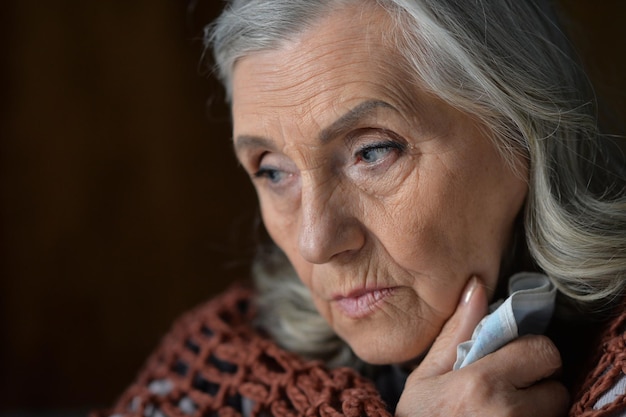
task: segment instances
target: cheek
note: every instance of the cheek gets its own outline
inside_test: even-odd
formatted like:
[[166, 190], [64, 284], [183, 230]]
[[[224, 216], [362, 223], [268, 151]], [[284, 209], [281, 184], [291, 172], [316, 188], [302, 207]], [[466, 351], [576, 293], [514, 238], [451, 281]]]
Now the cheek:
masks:
[[446, 197], [449, 193], [444, 184], [432, 184], [427, 181], [406, 181], [402, 188], [402, 192], [397, 193], [393, 201], [386, 200], [378, 209], [379, 214], [377, 224], [373, 225], [377, 236], [391, 257], [406, 269], [418, 272], [427, 272], [430, 268], [439, 269], [453, 263], [456, 256], [452, 241], [462, 245], [455, 250], [461, 249], [463, 245], [458, 236], [454, 236], [459, 228], [460, 218], [452, 200]]

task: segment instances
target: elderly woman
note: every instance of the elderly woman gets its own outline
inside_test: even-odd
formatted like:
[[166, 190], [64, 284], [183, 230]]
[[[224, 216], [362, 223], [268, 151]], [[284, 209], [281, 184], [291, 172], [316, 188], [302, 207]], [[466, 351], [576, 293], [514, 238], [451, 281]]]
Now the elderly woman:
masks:
[[[182, 318], [137, 379], [108, 414], [290, 416], [302, 415], [519, 416], [598, 415], [625, 415], [626, 368], [621, 301], [626, 280], [626, 166], [618, 147], [597, 132], [589, 91], [549, 8], [542, 1], [372, 0], [234, 0], [206, 33], [232, 108], [234, 151], [255, 185], [269, 242], [260, 249], [255, 268], [256, 290], [235, 288]], [[494, 302], [507, 298], [507, 285], [513, 293], [496, 312]], [[554, 292], [558, 292], [554, 317], [550, 320]], [[478, 354], [471, 344], [487, 342]]]

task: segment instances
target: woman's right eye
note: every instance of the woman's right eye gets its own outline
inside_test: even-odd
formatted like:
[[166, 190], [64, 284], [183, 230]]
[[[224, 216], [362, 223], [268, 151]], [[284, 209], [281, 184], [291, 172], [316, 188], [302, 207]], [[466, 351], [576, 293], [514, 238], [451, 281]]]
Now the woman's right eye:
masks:
[[264, 185], [275, 191], [279, 191], [290, 186], [290, 179], [294, 177], [295, 168], [289, 159], [282, 155], [271, 152], [266, 152], [259, 157], [258, 162], [258, 167], [252, 175], [254, 181]]

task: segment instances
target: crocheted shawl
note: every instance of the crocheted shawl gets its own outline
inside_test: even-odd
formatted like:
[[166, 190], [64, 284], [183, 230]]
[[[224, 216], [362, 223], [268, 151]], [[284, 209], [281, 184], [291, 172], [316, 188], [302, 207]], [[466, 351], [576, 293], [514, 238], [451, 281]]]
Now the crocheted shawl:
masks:
[[167, 417], [211, 416], [238, 417], [243, 415], [287, 417], [306, 416], [350, 417], [367, 416], [390, 416], [374, 385], [351, 369], [343, 368], [328, 370], [319, 362], [305, 360], [282, 349], [250, 325], [257, 311], [251, 301], [252, 291], [237, 285], [217, 298], [184, 315], [174, 326], [151, 356], [136, 380], [123, 394], [112, 409], [92, 413], [92, 417], [124, 416]]
[[614, 317], [609, 323], [602, 336], [594, 357], [592, 359], [590, 368], [576, 394], [573, 398], [574, 402], [569, 415], [573, 417], [614, 417], [626, 415], [626, 300], [619, 305]]
[[[240, 286], [234, 286], [220, 296], [196, 308], [179, 319], [148, 360], [135, 381], [123, 394], [111, 409], [91, 413], [91, 417], [189, 417], [212, 416], [226, 417], [255, 416], [293, 417], [300, 416], [379, 416], [390, 417], [389, 412], [372, 382], [348, 368], [328, 369], [320, 362], [306, 360], [282, 349], [274, 342], [250, 325], [257, 312], [252, 300], [253, 290]], [[623, 394], [599, 410], [593, 409], [599, 398], [625, 375], [626, 367], [626, 354], [624, 332], [625, 314], [621, 314], [608, 329], [595, 361], [595, 369], [589, 373], [570, 411], [570, 416], [599, 417], [614, 415], [615, 411], [626, 407], [626, 395]]]

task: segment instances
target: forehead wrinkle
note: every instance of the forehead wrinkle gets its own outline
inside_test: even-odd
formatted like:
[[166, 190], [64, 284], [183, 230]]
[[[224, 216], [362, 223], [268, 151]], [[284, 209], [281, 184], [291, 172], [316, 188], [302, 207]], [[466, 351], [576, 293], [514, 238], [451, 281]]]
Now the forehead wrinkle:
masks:
[[[259, 74], [257, 87], [260, 91], [273, 94], [281, 103], [274, 103], [278, 108], [304, 105], [321, 93], [326, 93], [341, 88], [345, 88], [346, 80], [328, 79], [328, 68], [338, 70], [344, 67], [349, 68], [357, 62], [361, 62], [365, 65], [371, 62], [371, 57], [356, 57], [350, 60], [338, 60], [336, 57], [338, 53], [342, 53], [343, 47], [327, 51], [322, 54], [302, 53], [292, 54], [284, 54], [284, 51], [276, 51], [271, 62], [262, 62], [257, 69]], [[294, 97], [300, 97], [299, 101], [294, 101]], [[334, 59], [326, 58], [326, 54]]]
[[[277, 58], [285, 58], [280, 61], [273, 61], [267, 69], [267, 75], [277, 75], [284, 80], [285, 76], [291, 77], [295, 74], [305, 74], [304, 80], [295, 77], [292, 87], [296, 87], [306, 81], [325, 72], [329, 66], [336, 68], [359, 61], [367, 62], [372, 60], [372, 50], [387, 49], [387, 45], [384, 41], [385, 33], [383, 21], [388, 19], [388, 15], [378, 7], [374, 8], [370, 7], [359, 7], [357, 13], [353, 14], [355, 18], [346, 23], [345, 19], [332, 19], [332, 15], [326, 16], [323, 20], [330, 18], [333, 23], [325, 26], [320, 33], [316, 25], [301, 32], [291, 39], [285, 41], [277, 48], [269, 51], [277, 52], [282, 56]], [[272, 91], [270, 81], [267, 90]], [[347, 8], [355, 8], [354, 4]], [[352, 57], [346, 60], [346, 56]]]
[[[384, 41], [386, 22], [372, 19], [362, 23], [363, 16], [357, 16], [356, 22], [336, 28], [343, 34], [334, 33], [330, 36], [328, 28], [312, 37], [310, 31], [301, 32], [301, 36], [284, 43], [277, 50], [259, 51], [260, 55], [270, 52], [261, 61], [257, 61], [254, 70], [259, 75], [256, 87], [258, 93], [269, 92], [276, 98], [271, 104], [275, 114], [285, 110], [291, 111], [291, 116], [315, 122], [318, 132], [323, 125], [330, 122], [316, 119], [315, 115], [324, 113], [317, 110], [328, 106], [337, 107], [336, 96], [342, 96], [341, 90], [346, 88], [346, 81], [364, 83], [373, 86], [369, 94], [363, 94], [362, 101], [379, 96], [381, 103], [388, 102], [385, 106], [393, 109], [406, 121], [421, 131], [430, 130], [436, 122], [436, 112], [429, 100], [421, 102], [419, 85], [399, 67], [388, 64], [400, 57], [397, 50]], [[352, 66], [356, 62], [362, 62], [378, 73], [375, 78], [357, 76], [351, 80], [333, 80], [326, 77], [329, 67], [335, 69]], [[350, 111], [320, 131], [317, 138], [324, 143], [338, 133], [340, 127], [346, 128], [368, 115]], [[338, 36], [342, 38], [340, 42], [330, 42]], [[337, 95], [330, 94], [335, 90], [339, 90]], [[358, 97], [352, 97], [350, 101], [355, 102]], [[366, 28], [361, 27], [366, 22]]]

